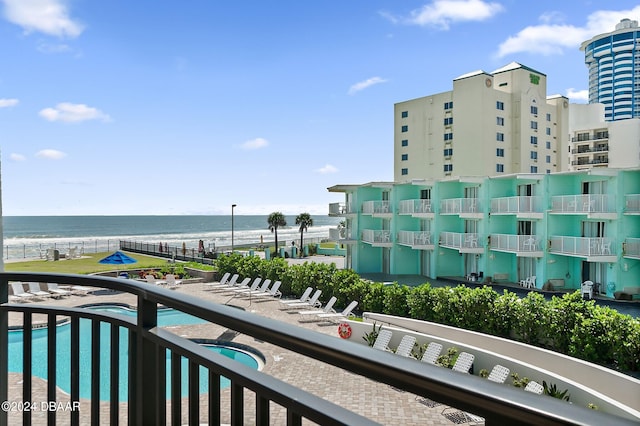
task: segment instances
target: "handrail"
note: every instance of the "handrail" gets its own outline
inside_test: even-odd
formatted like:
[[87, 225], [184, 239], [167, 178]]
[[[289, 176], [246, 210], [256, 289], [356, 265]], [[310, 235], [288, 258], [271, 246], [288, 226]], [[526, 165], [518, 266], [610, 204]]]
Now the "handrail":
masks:
[[[135, 327], [132, 360], [136, 375], [136, 382], [128, 384], [138, 392], [132, 402], [139, 410], [130, 414], [129, 423], [156, 424], [159, 419], [158, 401], [163, 400], [157, 392], [162, 379], [155, 376], [160, 370], [156, 349], [171, 349], [188, 358], [190, 364], [210, 367], [210, 374], [223, 375], [232, 379], [231, 404], [232, 419], [239, 420], [242, 416], [242, 390], [246, 388], [256, 392], [256, 424], [268, 424], [268, 402], [273, 401], [286, 408], [288, 424], [300, 424], [302, 417], [324, 424], [373, 424], [372, 421], [258, 371], [242, 368], [167, 330], [156, 327], [157, 305], [161, 304], [229, 328], [241, 333], [395, 387], [485, 417], [487, 425], [511, 423], [528, 424], [596, 424], [622, 425], [634, 423], [620, 417], [571, 405], [557, 399], [530, 394], [507, 386], [500, 386], [474, 376], [454, 373], [447, 369], [424, 364], [416, 370], [416, 361], [381, 351], [374, 351], [366, 346], [310, 330], [300, 333], [299, 327], [263, 317], [231, 307], [204, 301], [200, 298], [134, 281], [105, 277], [89, 277], [80, 275], [6, 272], [0, 275], [0, 383], [7, 383], [8, 311], [41, 312], [57, 315], [68, 314], [99, 317], [106, 322], [113, 322], [113, 315], [82, 312], [79, 308], [54, 308], [49, 306], [8, 304], [8, 281], [32, 281], [100, 287], [127, 292], [138, 297], [138, 314]], [[197, 395], [190, 397], [189, 407], [195, 407], [199, 403]], [[7, 413], [0, 412], [0, 425], [7, 423]], [[0, 397], [7, 397], [7, 386], [1, 386]]]

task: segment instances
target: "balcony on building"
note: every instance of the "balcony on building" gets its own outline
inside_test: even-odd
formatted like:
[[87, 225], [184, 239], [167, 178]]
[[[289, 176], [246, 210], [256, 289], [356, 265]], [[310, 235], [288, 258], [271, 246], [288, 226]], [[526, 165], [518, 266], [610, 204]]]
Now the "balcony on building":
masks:
[[636, 259], [640, 260], [640, 238], [626, 238], [623, 244], [623, 257], [627, 258]]
[[543, 219], [543, 213], [542, 198], [537, 196], [513, 196], [511, 197], [507, 197], [493, 198], [491, 201], [491, 215], [514, 215], [520, 219]]
[[400, 245], [411, 247], [412, 249], [423, 250], [434, 250], [433, 233], [429, 231], [399, 231], [398, 234], [397, 243]]
[[391, 218], [393, 215], [391, 208], [390, 202], [385, 200], [376, 200], [370, 201], [363, 202], [362, 207], [362, 214], [367, 215], [371, 215], [374, 217], [387, 218]]
[[468, 233], [446, 232], [440, 232], [439, 245], [440, 247], [458, 250], [459, 253], [471, 253], [480, 254], [484, 253], [484, 244], [478, 233]]
[[353, 244], [357, 243], [357, 239], [354, 239], [353, 236], [354, 234], [352, 228], [343, 228], [337, 227], [339, 228], [329, 228], [329, 238], [331, 241], [335, 241], [341, 244]]
[[541, 238], [535, 235], [494, 234], [490, 234], [490, 250], [495, 251], [511, 253], [516, 254], [517, 257], [543, 257], [543, 244]]
[[607, 262], [612, 263], [617, 262], [617, 250], [614, 242], [611, 238], [603, 237], [584, 237], [562, 236], [552, 236], [549, 240], [549, 252], [551, 253], [582, 258], [590, 262]]
[[393, 244], [391, 232], [388, 230], [378, 230], [364, 229], [362, 232], [362, 242], [369, 244], [375, 247], [391, 247]]
[[615, 208], [615, 196], [604, 194], [584, 194], [580, 195], [573, 195], [551, 196], [551, 214], [585, 215], [589, 218], [598, 219], [617, 219], [617, 214]]
[[452, 199], [443, 199], [440, 203], [440, 215], [458, 215], [462, 218], [477, 219], [481, 219], [483, 216], [480, 201], [476, 198], [456, 198]]
[[329, 216], [332, 217], [336, 217], [345, 216], [347, 213], [347, 204], [345, 203], [330, 203], [329, 206]]
[[640, 215], [640, 194], [630, 194], [625, 196], [625, 209], [624, 214], [631, 215]]
[[408, 200], [404, 200], [400, 201], [398, 215], [410, 215], [416, 218], [433, 219], [435, 215], [433, 209], [432, 200], [428, 199], [412, 199]]

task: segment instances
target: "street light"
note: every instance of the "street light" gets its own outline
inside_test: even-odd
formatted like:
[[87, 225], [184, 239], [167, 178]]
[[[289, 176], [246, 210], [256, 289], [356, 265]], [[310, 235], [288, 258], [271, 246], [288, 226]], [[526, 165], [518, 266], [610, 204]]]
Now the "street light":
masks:
[[233, 253], [234, 249], [234, 209], [237, 205], [236, 204], [232, 204], [231, 209], [232, 214], [231, 215], [231, 250]]

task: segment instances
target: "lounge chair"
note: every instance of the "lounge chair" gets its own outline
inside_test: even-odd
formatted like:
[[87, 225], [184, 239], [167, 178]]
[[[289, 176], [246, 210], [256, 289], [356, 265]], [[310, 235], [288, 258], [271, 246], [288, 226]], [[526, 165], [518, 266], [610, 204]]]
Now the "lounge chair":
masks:
[[288, 299], [282, 300], [281, 298], [280, 302], [286, 305], [295, 303], [299, 303], [308, 301], [309, 297], [310, 297], [313, 290], [313, 288], [311, 287], [307, 287], [307, 288], [300, 297], [299, 299]]
[[253, 295], [253, 297], [267, 297], [278, 298], [282, 296], [282, 294], [278, 288], [282, 285], [281, 281], [275, 281], [272, 286], [271, 289], [266, 292], [260, 293]]
[[54, 295], [63, 296], [70, 296], [72, 293], [69, 289], [65, 288], [60, 288], [57, 283], [47, 283], [47, 291], [48, 291]]
[[25, 291], [22, 283], [20, 282], [15, 282], [10, 284], [12, 285], [13, 295], [18, 297], [22, 300], [26, 300], [26, 299], [34, 297], [34, 295], [30, 293]]
[[530, 381], [523, 390], [537, 394], [542, 394], [544, 390], [544, 386], [534, 381]]
[[435, 342], [430, 342], [425, 351], [420, 361], [431, 364], [435, 364], [442, 350], [443, 346], [442, 344]]
[[227, 292], [233, 292], [239, 289], [243, 289], [248, 290], [250, 287], [251, 277], [247, 277], [243, 279], [243, 280], [232, 287], [222, 289], [222, 291]]
[[321, 302], [319, 302], [319, 298], [322, 292], [323, 291], [319, 289], [314, 292], [313, 296], [306, 301], [304, 302], [295, 303], [291, 303], [286, 305], [286, 308], [297, 308], [306, 307], [313, 308], [321, 306]]
[[166, 277], [166, 283], [168, 288], [172, 288], [174, 289], [181, 284], [182, 284], [182, 280], [176, 279], [176, 276], [173, 274], [166, 274], [165, 279]]
[[262, 279], [260, 277], [256, 277], [251, 285], [251, 286], [242, 287], [238, 286], [237, 288], [231, 289], [236, 293], [245, 293], [255, 291], [257, 290], [259, 285], [260, 285]]
[[323, 309], [319, 310], [310, 310], [298, 311], [298, 314], [302, 315], [303, 317], [311, 315], [316, 315], [324, 313], [335, 313], [334, 309], [333, 311], [333, 306], [337, 300], [336, 296], [332, 296], [327, 303]]
[[166, 284], [166, 281], [162, 280], [156, 279], [154, 275], [150, 274], [148, 274], [145, 276], [146, 282], [152, 285], [162, 285]]
[[411, 356], [414, 347], [416, 342], [416, 338], [411, 335], [404, 335], [400, 343], [395, 352], [395, 354], [400, 356], [407, 357]]
[[326, 313], [316, 315], [320, 319], [324, 319], [329, 320], [336, 319], [340, 320], [355, 316], [352, 312], [359, 303], [356, 301], [352, 301], [342, 312], [338, 313]]
[[495, 365], [487, 378], [490, 382], [491, 381], [498, 383], [504, 383], [509, 376], [510, 370], [509, 368], [503, 366], [499, 365]]
[[221, 285], [226, 285], [228, 280], [231, 275], [229, 272], [226, 272], [220, 280], [219, 282], [204, 283], [205, 288], [208, 287], [217, 287]]
[[458, 357], [452, 369], [454, 371], [465, 373], [469, 373], [472, 367], [475, 356], [472, 354], [465, 352], [461, 352]]
[[237, 274], [233, 274], [231, 278], [227, 281], [223, 283], [222, 281], [219, 283], [210, 285], [211, 290], [225, 290], [229, 288], [231, 288], [237, 285], [237, 280], [239, 279], [239, 275]]
[[259, 287], [252, 291], [249, 291], [239, 292], [239, 295], [252, 297], [256, 295], [264, 294], [268, 293], [269, 289], [269, 285], [271, 284], [271, 280], [269, 279], [265, 279]]
[[372, 347], [379, 350], [387, 351], [389, 350], [388, 345], [392, 337], [392, 331], [384, 329], [379, 331], [375, 341]]
[[29, 290], [28, 292], [33, 295], [39, 297], [51, 297], [52, 293], [45, 291], [42, 290], [39, 283], [35, 282], [29, 282], [28, 284]]

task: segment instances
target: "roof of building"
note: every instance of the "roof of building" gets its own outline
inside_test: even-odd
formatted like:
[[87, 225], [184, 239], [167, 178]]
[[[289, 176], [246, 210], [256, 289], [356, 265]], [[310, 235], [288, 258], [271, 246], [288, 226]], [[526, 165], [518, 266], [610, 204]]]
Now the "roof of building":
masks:
[[489, 74], [482, 70], [478, 70], [468, 73], [464, 74], [454, 79], [454, 81], [479, 75], [489, 75]]
[[492, 72], [491, 74], [497, 74], [499, 73], [511, 71], [522, 68], [522, 69], [542, 75], [546, 76], [547, 75], [543, 73], [526, 66], [514, 61]]

